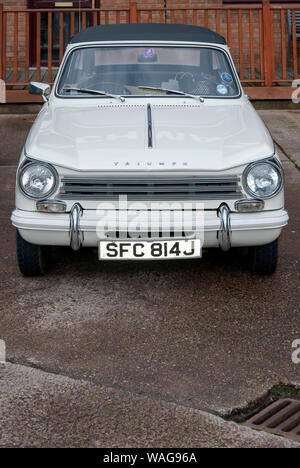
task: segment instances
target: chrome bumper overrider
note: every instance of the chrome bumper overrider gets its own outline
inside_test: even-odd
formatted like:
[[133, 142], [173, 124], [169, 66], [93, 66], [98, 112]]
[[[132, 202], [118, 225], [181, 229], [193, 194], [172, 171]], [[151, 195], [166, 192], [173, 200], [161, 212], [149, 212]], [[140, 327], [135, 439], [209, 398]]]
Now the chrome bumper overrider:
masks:
[[70, 212], [70, 229], [69, 233], [70, 237], [70, 245], [72, 249], [76, 251], [80, 249], [82, 245], [83, 239], [83, 234], [80, 229], [80, 218], [83, 212], [83, 210], [80, 204], [79, 203], [75, 203], [72, 208]]
[[[218, 232], [219, 245], [222, 251], [226, 251], [230, 250], [231, 246], [231, 231], [230, 214], [228, 206], [226, 204], [222, 204], [218, 211], [218, 215], [220, 219], [220, 228]], [[76, 251], [80, 249], [82, 245], [83, 239], [83, 234], [80, 229], [80, 217], [83, 213], [83, 209], [79, 203], [75, 203], [72, 208], [70, 214], [70, 245], [72, 249]]]
[[[219, 247], [225, 252], [231, 249], [231, 229], [230, 212], [228, 207], [226, 204], [222, 204], [219, 208], [218, 213], [220, 220], [220, 228], [218, 232]], [[70, 245], [72, 249], [77, 251], [81, 248], [83, 240], [83, 234], [80, 229], [80, 217], [83, 213], [83, 209], [79, 203], [75, 203], [72, 208], [70, 212]]]
[[226, 204], [222, 204], [219, 208], [218, 213], [218, 215], [221, 221], [220, 228], [218, 232], [218, 236], [219, 244], [220, 248], [225, 252], [230, 250], [231, 246], [231, 225], [230, 214], [228, 206]]

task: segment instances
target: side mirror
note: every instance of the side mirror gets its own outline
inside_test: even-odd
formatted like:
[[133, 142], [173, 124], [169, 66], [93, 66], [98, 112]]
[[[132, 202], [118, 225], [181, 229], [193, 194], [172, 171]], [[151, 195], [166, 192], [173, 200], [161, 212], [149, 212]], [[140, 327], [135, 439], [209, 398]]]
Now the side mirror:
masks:
[[49, 98], [49, 95], [51, 91], [51, 88], [49, 84], [42, 83], [38, 82], [30, 82], [29, 89], [29, 94], [35, 95], [39, 95], [43, 97], [44, 102], [48, 102]]

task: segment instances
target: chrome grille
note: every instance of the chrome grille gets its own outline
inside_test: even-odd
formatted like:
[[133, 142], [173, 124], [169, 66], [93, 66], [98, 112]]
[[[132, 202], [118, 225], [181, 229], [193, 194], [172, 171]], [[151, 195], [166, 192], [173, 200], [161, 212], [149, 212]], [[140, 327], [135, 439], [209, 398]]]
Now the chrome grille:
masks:
[[226, 199], [237, 199], [242, 196], [242, 192], [238, 177], [232, 176], [233, 177], [205, 178], [188, 177], [186, 178], [97, 178], [63, 178], [59, 198], [66, 200], [114, 200], [118, 199], [120, 195], [127, 195], [128, 200], [201, 200]]

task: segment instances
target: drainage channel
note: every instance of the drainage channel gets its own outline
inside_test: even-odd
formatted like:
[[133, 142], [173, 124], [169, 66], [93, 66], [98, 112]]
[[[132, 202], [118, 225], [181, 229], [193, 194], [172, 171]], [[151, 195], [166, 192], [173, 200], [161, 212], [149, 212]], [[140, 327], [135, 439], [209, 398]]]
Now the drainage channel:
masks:
[[256, 430], [263, 431], [288, 438], [300, 442], [300, 401], [291, 399], [283, 399], [275, 402], [260, 412], [245, 423], [243, 424]]
[[228, 421], [233, 421], [258, 431], [262, 431], [266, 432], [300, 442], [300, 389], [292, 385], [278, 384], [261, 397], [251, 402], [247, 407], [234, 410], [222, 418]]
[[300, 170], [300, 168], [299, 166], [292, 156], [288, 153], [287, 152], [275, 139], [274, 141], [275, 143], [280, 150], [291, 163], [299, 170]]

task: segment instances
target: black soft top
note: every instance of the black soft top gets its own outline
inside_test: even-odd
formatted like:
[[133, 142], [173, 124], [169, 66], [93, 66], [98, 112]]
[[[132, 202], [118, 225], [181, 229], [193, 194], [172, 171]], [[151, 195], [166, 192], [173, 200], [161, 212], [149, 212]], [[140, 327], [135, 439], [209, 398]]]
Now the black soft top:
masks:
[[170, 41], [197, 42], [221, 44], [226, 44], [225, 38], [218, 34], [208, 29], [196, 26], [169, 24], [148, 24], [131, 24], [109, 25], [98, 26], [85, 29], [74, 36], [71, 41], [72, 44], [86, 42], [111, 41], [132, 41], [136, 40], [141, 41]]

